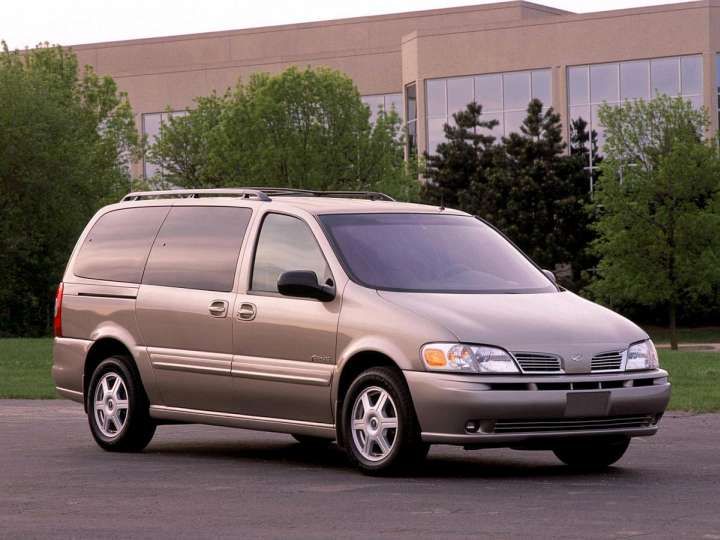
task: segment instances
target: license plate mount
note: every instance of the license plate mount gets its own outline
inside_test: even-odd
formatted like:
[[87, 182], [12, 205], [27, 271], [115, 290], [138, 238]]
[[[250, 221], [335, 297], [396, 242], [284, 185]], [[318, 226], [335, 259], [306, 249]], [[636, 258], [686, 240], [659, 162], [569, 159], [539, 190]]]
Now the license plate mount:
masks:
[[579, 391], [577, 392], [568, 392], [565, 413], [565, 417], [598, 417], [605, 416], [609, 413], [610, 395], [609, 391], [596, 392], [590, 391]]

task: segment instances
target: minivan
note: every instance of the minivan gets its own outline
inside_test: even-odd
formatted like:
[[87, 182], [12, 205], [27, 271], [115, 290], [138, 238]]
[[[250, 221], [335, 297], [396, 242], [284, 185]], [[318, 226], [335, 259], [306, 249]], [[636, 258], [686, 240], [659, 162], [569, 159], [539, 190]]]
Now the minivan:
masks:
[[380, 193], [307, 191], [273, 188], [136, 192], [97, 212], [78, 239], [56, 296], [53, 377], [59, 394], [84, 404], [92, 436], [103, 450], [132, 452], [144, 449], [160, 424], [198, 423], [286, 433], [316, 450], [335, 441], [365, 473], [387, 473], [413, 466], [425, 457], [431, 444], [459, 445], [469, 449], [496, 447], [550, 451], [571, 468], [600, 469], [619, 461], [633, 437], [654, 435], [670, 397], [670, 385], [649, 336], [632, 322], [559, 286], [551, 272], [543, 271], [488, 222], [463, 212], [446, 208], [397, 202]]

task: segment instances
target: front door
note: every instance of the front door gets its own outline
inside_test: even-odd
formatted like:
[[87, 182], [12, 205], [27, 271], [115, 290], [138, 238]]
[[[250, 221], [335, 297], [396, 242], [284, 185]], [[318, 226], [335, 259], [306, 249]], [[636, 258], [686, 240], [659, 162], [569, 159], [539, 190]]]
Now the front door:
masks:
[[278, 293], [277, 283], [281, 274], [288, 271], [309, 270], [315, 272], [320, 283], [332, 284], [333, 276], [315, 237], [307, 223], [298, 217], [276, 213], [267, 213], [262, 221], [253, 259], [248, 294], [238, 294], [235, 308], [233, 358], [232, 371], [238, 403], [243, 414], [262, 417], [325, 423], [332, 423], [332, 413], [330, 387], [334, 368], [337, 326], [341, 302], [339, 295], [330, 302], [283, 296]]
[[249, 208], [210, 206], [176, 206], [171, 209], [156, 238], [149, 256], [138, 295], [136, 311], [139, 327], [154, 369], [155, 381], [165, 406], [214, 411], [232, 411], [232, 316], [235, 298], [233, 288], [239, 255], [251, 213]]

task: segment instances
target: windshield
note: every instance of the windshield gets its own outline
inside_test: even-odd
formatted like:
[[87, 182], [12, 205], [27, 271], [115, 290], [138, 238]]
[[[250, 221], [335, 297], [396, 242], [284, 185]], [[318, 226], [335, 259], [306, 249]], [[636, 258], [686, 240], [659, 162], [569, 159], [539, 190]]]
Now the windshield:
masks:
[[520, 252], [492, 228], [471, 216], [430, 214], [330, 214], [319, 216], [344, 265], [354, 280], [365, 286], [376, 289], [421, 292], [482, 293], [536, 293], [557, 291], [556, 287]]

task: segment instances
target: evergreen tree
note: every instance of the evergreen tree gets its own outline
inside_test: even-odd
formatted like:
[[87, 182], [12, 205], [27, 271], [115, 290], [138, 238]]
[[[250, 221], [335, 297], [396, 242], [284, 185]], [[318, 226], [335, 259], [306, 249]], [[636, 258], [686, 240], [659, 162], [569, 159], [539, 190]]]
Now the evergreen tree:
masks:
[[474, 102], [469, 104], [465, 110], [454, 114], [455, 125], [445, 124], [444, 131], [446, 140], [439, 145], [434, 155], [425, 154], [427, 165], [427, 180], [420, 194], [424, 203], [459, 208], [463, 206], [462, 200], [473, 182], [482, 183], [487, 182], [486, 173], [491, 168], [495, 137], [488, 133], [498, 124], [497, 120], [482, 120], [482, 106]]
[[557, 264], [570, 263], [577, 275], [581, 266], [579, 256], [585, 249], [588, 238], [587, 227], [588, 217], [584, 208], [588, 195], [588, 182], [580, 156], [566, 155], [559, 115], [551, 108], [544, 110], [540, 100], [534, 100], [529, 103], [526, 117], [519, 132], [503, 137], [501, 142], [491, 154], [491, 160], [484, 173], [473, 178], [468, 189], [460, 194], [460, 208], [485, 218], [500, 229], [541, 266], [554, 269]]

